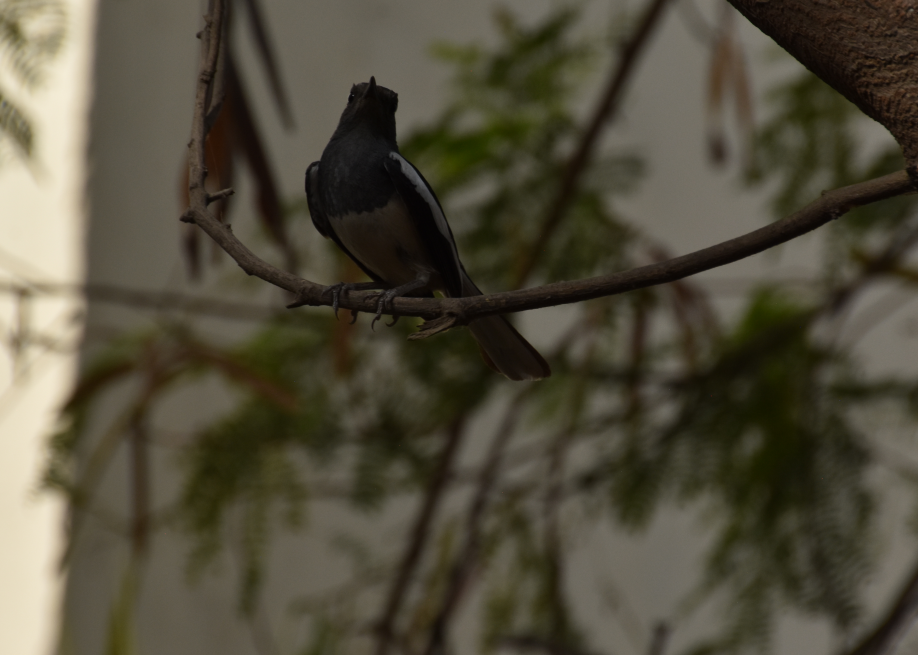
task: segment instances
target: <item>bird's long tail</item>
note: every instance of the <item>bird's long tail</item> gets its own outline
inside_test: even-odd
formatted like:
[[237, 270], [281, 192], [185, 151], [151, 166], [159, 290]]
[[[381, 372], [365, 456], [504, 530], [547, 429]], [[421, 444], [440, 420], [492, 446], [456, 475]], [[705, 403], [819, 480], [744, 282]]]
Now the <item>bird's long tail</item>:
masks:
[[[470, 331], [478, 343], [485, 361], [494, 370], [515, 381], [544, 379], [551, 375], [551, 370], [548, 364], [540, 354], [503, 316], [495, 315], [474, 320], [469, 325]], [[482, 295], [480, 291], [462, 270], [462, 286], [463, 296]]]

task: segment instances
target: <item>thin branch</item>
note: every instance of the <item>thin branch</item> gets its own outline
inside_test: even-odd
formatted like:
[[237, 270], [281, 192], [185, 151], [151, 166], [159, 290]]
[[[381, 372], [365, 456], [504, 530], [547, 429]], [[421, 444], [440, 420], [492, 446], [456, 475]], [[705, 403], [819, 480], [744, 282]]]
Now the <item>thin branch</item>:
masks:
[[[591, 300], [675, 281], [749, 257], [808, 233], [842, 216], [854, 208], [915, 191], [906, 172], [900, 172], [823, 193], [820, 198], [786, 218], [741, 236], [679, 257], [617, 273], [574, 281], [558, 282], [528, 289], [472, 297], [435, 299], [419, 298], [397, 298], [392, 302], [393, 312], [402, 316], [417, 316], [428, 320], [416, 337], [423, 338], [487, 315], [511, 313]], [[332, 289], [281, 270], [263, 261], [236, 238], [228, 228], [193, 205], [187, 215], [207, 233], [248, 273], [297, 295], [297, 301], [289, 306], [332, 306]], [[377, 302], [371, 293], [356, 293], [343, 296], [338, 304], [345, 309], [375, 314]]]
[[141, 409], [131, 417], [129, 441], [131, 464], [130, 472], [131, 480], [131, 530], [132, 558], [137, 561], [144, 557], [148, 550], [150, 531], [150, 467], [148, 447], [148, 437], [146, 427], [146, 417]]
[[845, 655], [885, 655], [894, 651], [897, 644], [912, 626], [918, 614], [918, 566], [916, 566], [893, 604], [872, 632], [865, 637], [859, 644]]
[[659, 621], [654, 627], [650, 645], [648, 649], [648, 655], [664, 655], [672, 630], [671, 626], [666, 621]]
[[597, 106], [563, 172], [559, 188], [543, 219], [541, 228], [526, 258], [517, 273], [514, 286], [519, 287], [523, 285], [531, 273], [540, 255], [545, 249], [575, 197], [581, 176], [590, 163], [602, 130], [615, 114], [627, 83], [651, 34], [659, 23], [668, 0], [651, 0], [630, 39], [622, 46], [618, 63]]
[[212, 203], [229, 197], [235, 194], [235, 190], [231, 188], [227, 188], [211, 194], [208, 194], [207, 199], [207, 203], [208, 205]]
[[380, 617], [374, 629], [377, 635], [376, 655], [386, 655], [393, 641], [396, 618], [404, 600], [411, 579], [420, 561], [422, 553], [429, 539], [434, 516], [438, 510], [449, 480], [457, 452], [465, 432], [463, 417], [453, 422], [435, 470], [431, 474], [426, 492], [417, 514], [410, 538], [406, 545], [397, 574], [394, 579]]
[[201, 63], [197, 83], [194, 111], [189, 149], [189, 194], [190, 208], [183, 219], [187, 222], [194, 222], [194, 217], [199, 213], [207, 214], [208, 194], [204, 184], [207, 174], [204, 146], [208, 130], [222, 103], [221, 90], [223, 84], [215, 84], [222, 43], [225, 33], [225, 0], [209, 0], [204, 29], [199, 34], [202, 44]]
[[[106, 284], [85, 284], [48, 283], [29, 280], [18, 282], [0, 282], [0, 294], [10, 294], [16, 296], [24, 289], [28, 290], [37, 298], [44, 296], [81, 296], [90, 301], [115, 304], [123, 306], [156, 311], [172, 311], [214, 316], [229, 319], [261, 321], [284, 314], [275, 307], [255, 303], [231, 301], [176, 292], [136, 289]], [[30, 342], [34, 342], [34, 335]]]

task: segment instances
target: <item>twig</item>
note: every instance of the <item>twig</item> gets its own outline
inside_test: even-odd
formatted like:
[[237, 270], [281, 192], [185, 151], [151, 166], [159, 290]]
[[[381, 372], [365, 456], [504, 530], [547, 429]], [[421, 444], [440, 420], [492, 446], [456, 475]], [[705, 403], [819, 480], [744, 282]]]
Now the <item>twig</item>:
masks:
[[[424, 336], [489, 315], [510, 313], [579, 302], [614, 295], [671, 282], [749, 257], [808, 233], [858, 207], [914, 191], [906, 171], [900, 172], [826, 192], [818, 199], [786, 218], [736, 238], [675, 258], [622, 272], [574, 281], [558, 282], [528, 289], [462, 298], [395, 298], [392, 303], [393, 312], [402, 316], [416, 316], [426, 319], [435, 329], [418, 335]], [[297, 301], [289, 306], [332, 306], [332, 289], [276, 268], [257, 257], [224, 226], [193, 204], [187, 214], [231, 256], [247, 274], [253, 275], [297, 295]], [[377, 302], [368, 293], [352, 293], [340, 298], [340, 308], [375, 314]], [[439, 319], [440, 323], [434, 326], [433, 319]]]
[[[48, 283], [28, 280], [20, 282], [0, 282], [0, 294], [18, 295], [22, 289], [28, 289], [36, 299], [42, 296], [82, 296], [90, 301], [114, 304], [157, 311], [173, 311], [207, 315], [230, 319], [258, 321], [283, 315], [282, 311], [270, 306], [254, 303], [230, 301], [176, 292], [136, 289], [106, 284], [85, 284]], [[34, 342], [34, 336], [29, 342]]]
[[664, 655], [672, 630], [671, 626], [666, 621], [659, 621], [654, 627], [650, 645], [648, 649], [648, 655]]
[[131, 532], [132, 556], [135, 561], [139, 560], [147, 553], [150, 531], [150, 478], [148, 444], [148, 440], [146, 428], [146, 417], [140, 408], [131, 418], [129, 439], [131, 463]]
[[415, 519], [415, 523], [380, 617], [375, 626], [377, 636], [376, 655], [385, 655], [388, 651], [394, 636], [395, 621], [404, 599], [412, 576], [419, 562], [430, 535], [431, 525], [447, 487], [456, 453], [464, 435], [464, 416], [453, 422], [435, 470], [432, 472], [425, 495]]
[[235, 190], [231, 188], [227, 188], [211, 194], [208, 194], [207, 199], [207, 203], [208, 205], [212, 203], [229, 197], [235, 194]]
[[898, 643], [911, 627], [918, 613], [918, 566], [916, 566], [907, 582], [890, 608], [873, 631], [869, 634], [852, 650], [848, 651], [846, 655], [885, 655], [893, 652]]
[[537, 236], [517, 274], [514, 286], [519, 287], [523, 285], [531, 273], [540, 255], [546, 247], [575, 196], [580, 179], [589, 164], [603, 128], [615, 114], [627, 82], [636, 66], [639, 56], [660, 19], [668, 0], [651, 0], [631, 38], [622, 46], [618, 64], [610, 77], [605, 91], [564, 170], [559, 189], [544, 218]]
[[182, 219], [187, 222], [194, 222], [198, 215], [207, 215], [208, 194], [204, 184], [207, 174], [204, 145], [208, 131], [222, 102], [222, 84], [215, 85], [218, 63], [222, 49], [221, 45], [225, 32], [225, 0], [209, 0], [204, 29], [199, 33], [202, 43], [202, 52], [201, 63], [198, 77], [189, 150], [189, 195], [190, 207]]

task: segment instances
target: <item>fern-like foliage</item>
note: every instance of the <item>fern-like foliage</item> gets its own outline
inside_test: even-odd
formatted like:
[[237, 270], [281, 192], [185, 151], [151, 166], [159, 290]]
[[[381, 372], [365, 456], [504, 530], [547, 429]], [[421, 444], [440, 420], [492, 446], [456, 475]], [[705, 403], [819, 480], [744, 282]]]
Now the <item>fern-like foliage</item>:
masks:
[[61, 0], [0, 0], [0, 83], [0, 145], [4, 142], [12, 144], [17, 152], [27, 158], [32, 156], [34, 151], [34, 127], [28, 113], [9, 91], [15, 89], [25, 92], [33, 91], [45, 80], [50, 62], [59, 54], [64, 42], [66, 33], [66, 15], [65, 6]]

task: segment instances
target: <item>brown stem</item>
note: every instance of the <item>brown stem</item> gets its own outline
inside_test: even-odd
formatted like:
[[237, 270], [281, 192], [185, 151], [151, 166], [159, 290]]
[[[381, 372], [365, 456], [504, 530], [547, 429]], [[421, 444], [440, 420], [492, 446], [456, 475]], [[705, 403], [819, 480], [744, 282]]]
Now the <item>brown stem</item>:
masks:
[[282, 313], [275, 307], [254, 303], [230, 301], [175, 292], [138, 289], [106, 284], [68, 284], [27, 281], [23, 282], [0, 282], [0, 294], [18, 295], [24, 287], [35, 296], [79, 296], [95, 302], [108, 303], [162, 312], [171, 311], [182, 313], [210, 315], [230, 319], [259, 321], [278, 316]]
[[131, 502], [132, 508], [131, 531], [132, 557], [137, 561], [147, 553], [150, 527], [150, 513], [149, 509], [150, 493], [149, 485], [150, 483], [147, 434], [146, 433], [145, 418], [142, 413], [138, 412], [131, 418], [129, 442], [130, 446], [131, 470]]
[[204, 29], [200, 33], [202, 44], [202, 53], [196, 91], [191, 137], [189, 144], [189, 211], [184, 218], [189, 222], [194, 222], [192, 214], [207, 213], [208, 195], [205, 185], [207, 172], [206, 168], [204, 143], [210, 126], [222, 102], [222, 85], [215, 84], [220, 57], [222, 40], [225, 35], [225, 0], [209, 0]]
[[895, 601], [873, 631], [864, 638], [860, 643], [847, 653], [847, 655], [885, 655], [892, 652], [899, 641], [911, 627], [918, 613], [918, 566], [916, 566]]
[[654, 627], [650, 645], [648, 649], [648, 655], [664, 655], [672, 630], [668, 623], [660, 620]]
[[440, 505], [450, 477], [454, 460], [464, 434], [464, 416], [454, 421], [448, 433], [447, 440], [440, 455], [436, 468], [432, 473], [422, 502], [416, 516], [414, 525], [380, 617], [376, 624], [377, 642], [375, 651], [376, 655], [387, 655], [394, 636], [396, 618], [404, 600], [411, 579], [419, 563], [424, 549], [429, 539], [433, 520]]
[[[432, 321], [422, 327], [421, 336], [427, 336], [484, 316], [523, 311], [578, 302], [627, 292], [674, 281], [749, 257], [808, 233], [857, 207], [915, 191], [907, 173], [900, 172], [823, 193], [820, 198], [786, 218], [736, 238], [679, 257], [621, 272], [575, 281], [558, 282], [534, 288], [473, 297], [433, 299], [421, 298], [397, 298], [392, 301], [393, 312], [403, 316], [418, 316]], [[297, 294], [297, 301], [290, 306], [331, 306], [332, 289], [301, 278], [270, 265], [259, 258], [237, 239], [228, 228], [193, 205], [188, 213], [245, 271], [279, 287]], [[377, 301], [368, 293], [351, 293], [341, 297], [340, 308], [375, 314]]]
[[659, 23], [665, 7], [669, 0], [651, 0], [630, 39], [622, 45], [617, 67], [613, 70], [605, 90], [564, 169], [558, 190], [544, 217], [536, 239], [517, 273], [514, 286], [518, 288], [523, 285], [530, 275], [539, 257], [549, 243], [575, 196], [580, 179], [591, 160], [602, 130], [606, 126], [617, 110], [626, 85], [653, 30]]

